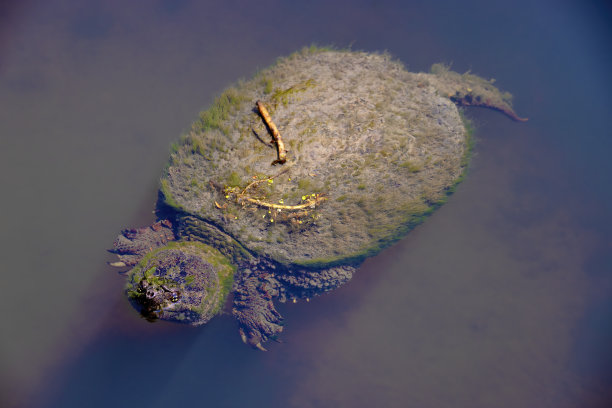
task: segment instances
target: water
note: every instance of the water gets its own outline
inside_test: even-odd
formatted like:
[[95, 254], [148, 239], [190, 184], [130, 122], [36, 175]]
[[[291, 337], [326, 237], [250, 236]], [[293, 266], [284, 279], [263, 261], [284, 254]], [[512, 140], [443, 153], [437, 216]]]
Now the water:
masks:
[[[500, 3], [480, 1], [447, 2], [353, 1], [320, 2], [230, 1], [215, 5], [186, 0], [142, 2], [52, 0], [21, 2], [0, 6], [0, 177], [1, 183], [2, 335], [0, 354], [0, 405], [48, 407], [205, 404], [213, 406], [278, 406], [561, 407], [606, 406], [612, 399], [612, 230], [609, 95], [611, 91], [610, 6], [575, 2]], [[454, 69], [498, 78], [498, 85], [514, 93], [517, 113], [531, 118], [526, 124], [516, 124], [493, 112], [471, 109], [479, 140], [470, 174], [447, 205], [402, 241], [363, 265], [352, 282], [327, 296], [279, 307], [288, 322], [280, 344], [271, 344], [269, 353], [257, 353], [241, 344], [234, 321], [225, 315], [198, 329], [141, 320], [121, 296], [122, 278], [104, 264], [113, 258], [104, 252], [121, 228], [151, 223], [157, 182], [171, 143], [224, 86], [311, 42], [391, 52], [413, 70], [426, 70], [432, 62], [452, 62]]]

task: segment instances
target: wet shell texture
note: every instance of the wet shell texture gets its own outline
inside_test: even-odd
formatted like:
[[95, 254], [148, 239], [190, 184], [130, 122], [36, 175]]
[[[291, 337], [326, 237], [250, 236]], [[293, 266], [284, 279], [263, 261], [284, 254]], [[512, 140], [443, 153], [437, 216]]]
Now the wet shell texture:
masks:
[[[357, 263], [401, 237], [444, 201], [464, 172], [468, 150], [468, 132], [456, 105], [436, 88], [436, 76], [432, 74], [413, 74], [387, 55], [345, 51], [299, 52], [262, 71], [249, 81], [239, 83], [225, 91], [208, 111], [202, 113], [188, 134], [174, 147], [170, 162], [161, 181], [161, 190], [165, 203], [179, 212], [213, 226], [256, 256], [264, 256], [281, 264], [310, 268]], [[264, 106], [282, 138], [286, 161], [280, 164], [278, 146], [270, 136], [270, 129], [256, 105], [258, 100]]]

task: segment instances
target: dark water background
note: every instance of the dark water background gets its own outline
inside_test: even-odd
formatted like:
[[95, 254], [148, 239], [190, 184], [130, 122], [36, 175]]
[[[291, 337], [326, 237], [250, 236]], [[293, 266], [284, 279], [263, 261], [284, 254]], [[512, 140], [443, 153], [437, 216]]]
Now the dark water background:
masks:
[[[96, 1], [54, 0], [0, 2], [0, 232], [1, 292], [0, 405], [47, 407], [171, 406], [364, 407], [608, 407], [612, 400], [612, 141], [610, 106], [612, 61], [610, 5], [585, 1], [300, 1]], [[270, 344], [270, 353], [256, 352], [241, 344], [234, 321], [226, 314], [200, 329], [142, 321], [122, 297], [123, 279], [104, 263], [114, 258], [104, 252], [121, 228], [151, 223], [158, 179], [168, 154], [168, 147], [221, 90], [240, 77], [247, 77], [282, 56], [313, 42], [370, 51], [388, 50], [414, 71], [425, 70], [434, 62], [452, 62], [454, 69], [496, 78], [499, 86], [514, 93], [516, 111], [531, 120], [519, 125], [494, 112], [473, 109], [466, 112], [476, 122], [478, 142], [469, 176], [446, 206], [402, 241], [364, 264], [352, 282], [327, 296], [279, 307], [287, 322], [282, 344]]]

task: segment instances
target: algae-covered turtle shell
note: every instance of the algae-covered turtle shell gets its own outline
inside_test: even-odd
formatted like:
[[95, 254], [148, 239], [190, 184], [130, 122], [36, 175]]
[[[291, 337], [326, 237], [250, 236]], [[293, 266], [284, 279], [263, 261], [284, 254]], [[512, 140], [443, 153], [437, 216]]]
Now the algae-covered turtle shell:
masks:
[[[241, 83], [225, 92], [212, 110], [204, 113], [173, 154], [162, 183], [165, 201], [178, 210], [221, 229], [252, 253], [286, 264], [323, 266], [351, 262], [375, 253], [383, 246], [400, 236], [441, 200], [462, 174], [467, 145], [467, 132], [457, 109], [450, 99], [440, 95], [427, 76], [409, 73], [398, 63], [383, 55], [341, 52], [325, 52], [307, 56], [298, 55], [281, 61], [249, 82]], [[288, 159], [284, 165], [271, 165], [277, 155], [261, 117], [254, 109], [257, 99], [264, 102], [283, 137]], [[301, 205], [314, 194], [324, 197], [324, 201], [293, 211], [263, 204]], [[259, 200], [262, 204], [246, 201], [247, 197]]]
[[[169, 240], [196, 241], [225, 255], [237, 268], [234, 278], [234, 314], [239, 321], [243, 338], [256, 345], [281, 331], [280, 318], [271, 301], [312, 296], [346, 282], [360, 262], [401, 237], [445, 201], [465, 172], [470, 145], [468, 128], [456, 105], [486, 106], [503, 112], [513, 119], [520, 120], [511, 109], [509, 94], [501, 94], [492, 83], [470, 74], [456, 74], [443, 65], [435, 65], [430, 73], [412, 73], [385, 54], [307, 49], [282, 59], [247, 82], [241, 82], [225, 91], [208, 111], [203, 112], [180, 142], [173, 146], [170, 161], [161, 179], [160, 200], [164, 214], [172, 219], [147, 228], [124, 232], [113, 246], [123, 263], [130, 265], [141, 262], [131, 273], [128, 288], [133, 299], [144, 301], [141, 293], [157, 279], [166, 279], [165, 289], [189, 294], [203, 289], [189, 286], [185, 274], [168, 276], [156, 269], [150, 280], [145, 273], [155, 256], [145, 254]], [[175, 312], [163, 314], [163, 310], [177, 309], [180, 301], [168, 294], [144, 309], [156, 311], [162, 319], [179, 320]], [[194, 324], [210, 319], [210, 311], [200, 313], [204, 318], [190, 319]], [[199, 259], [206, 263], [210, 252], [207, 248]], [[168, 265], [167, 255], [155, 255]]]

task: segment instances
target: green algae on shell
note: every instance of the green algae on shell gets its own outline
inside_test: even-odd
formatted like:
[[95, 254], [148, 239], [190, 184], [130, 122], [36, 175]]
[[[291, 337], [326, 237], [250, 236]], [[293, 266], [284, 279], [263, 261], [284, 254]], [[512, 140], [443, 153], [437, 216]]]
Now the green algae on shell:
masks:
[[[411, 73], [387, 55], [344, 51], [326, 51], [311, 53], [299, 53], [281, 60], [249, 81], [239, 83], [221, 95], [214, 106], [202, 114], [189, 133], [176, 148], [161, 182], [165, 202], [184, 213], [217, 227], [253, 254], [268, 257], [282, 264], [318, 267], [359, 262], [402, 236], [442, 201], [464, 171], [468, 134], [456, 106], [434, 86], [436, 76]], [[273, 166], [274, 150], [262, 120], [253, 108], [258, 99], [265, 103], [281, 133], [288, 151], [286, 164]], [[256, 180], [267, 180], [246, 192], [262, 202], [298, 205], [314, 194], [323, 194], [326, 200], [303, 212], [279, 210], [237, 200], [239, 193]]]

